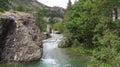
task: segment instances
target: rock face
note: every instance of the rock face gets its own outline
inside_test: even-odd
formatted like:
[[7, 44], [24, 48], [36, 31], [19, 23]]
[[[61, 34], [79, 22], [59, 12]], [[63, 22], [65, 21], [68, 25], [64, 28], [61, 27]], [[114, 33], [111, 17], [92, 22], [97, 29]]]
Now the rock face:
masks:
[[61, 22], [63, 19], [65, 11], [65, 9], [60, 7], [47, 7], [43, 9], [44, 14], [45, 12], [45, 17], [43, 19], [44, 21], [49, 23], [50, 22], [51, 24], [51, 20], [53, 22]]
[[34, 20], [33, 16], [30, 15], [30, 14], [18, 12], [16, 13], [4, 12], [6, 13], [1, 14], [0, 17], [0, 61], [5, 62], [28, 62], [36, 60], [39, 60], [42, 54], [42, 44], [40, 31], [36, 24], [35, 20]]

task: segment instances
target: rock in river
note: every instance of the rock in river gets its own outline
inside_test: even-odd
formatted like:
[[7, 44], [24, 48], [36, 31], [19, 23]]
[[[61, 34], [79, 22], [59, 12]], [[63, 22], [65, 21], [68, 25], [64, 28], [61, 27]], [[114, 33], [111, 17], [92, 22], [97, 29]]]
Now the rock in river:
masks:
[[13, 13], [7, 12], [0, 14], [0, 61], [5, 62], [28, 62], [36, 60], [39, 60], [41, 58], [42, 52], [42, 45], [41, 34], [39, 28], [38, 28], [34, 18], [32, 15], [26, 13], [20, 12], [15, 12]]

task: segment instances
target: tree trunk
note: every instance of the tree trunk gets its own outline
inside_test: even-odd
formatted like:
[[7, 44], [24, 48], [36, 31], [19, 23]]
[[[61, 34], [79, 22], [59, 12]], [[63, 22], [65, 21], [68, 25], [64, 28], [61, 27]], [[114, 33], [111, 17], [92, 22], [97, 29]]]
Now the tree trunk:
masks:
[[114, 10], [115, 20], [119, 19], [118, 18], [118, 9], [116, 8], [112, 9]]

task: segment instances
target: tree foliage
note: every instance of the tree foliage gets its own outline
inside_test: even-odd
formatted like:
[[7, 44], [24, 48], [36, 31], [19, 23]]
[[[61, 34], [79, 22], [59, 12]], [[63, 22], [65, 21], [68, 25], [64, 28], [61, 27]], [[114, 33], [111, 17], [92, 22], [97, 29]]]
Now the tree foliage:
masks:
[[[68, 32], [71, 34], [69, 35], [72, 39], [73, 43], [74, 46], [77, 42], [77, 45], [75, 46], [80, 46], [87, 50], [87, 49], [91, 49], [93, 50], [92, 54], [92, 58], [89, 66], [92, 67], [114, 67], [112, 66], [118, 67], [120, 64], [118, 60], [120, 56], [119, 54], [120, 44], [120, 31], [119, 33], [120, 27], [120, 22], [118, 18], [118, 8], [120, 7], [119, 2], [120, 4], [119, 0], [79, 0], [73, 5], [72, 5], [70, 9], [66, 11], [64, 18], [64, 23], [66, 30], [67, 28], [67, 32], [65, 30], [65, 33], [69, 33]], [[115, 19], [112, 18], [115, 17]], [[110, 62], [111, 61], [113, 62]]]
[[10, 0], [0, 0], [0, 11], [4, 12], [3, 11], [5, 10], [9, 10], [11, 6], [10, 4]]
[[56, 31], [63, 32], [63, 25], [62, 27], [63, 23], [62, 22], [58, 22], [53, 25], [53, 29]]
[[71, 0], [68, 1], [67, 10], [71, 9], [72, 4]]
[[43, 21], [43, 17], [44, 15], [43, 11], [39, 9], [39, 11], [38, 9], [35, 15], [36, 17], [36, 21], [39, 27], [42, 32], [45, 31], [46, 27], [46, 23]]

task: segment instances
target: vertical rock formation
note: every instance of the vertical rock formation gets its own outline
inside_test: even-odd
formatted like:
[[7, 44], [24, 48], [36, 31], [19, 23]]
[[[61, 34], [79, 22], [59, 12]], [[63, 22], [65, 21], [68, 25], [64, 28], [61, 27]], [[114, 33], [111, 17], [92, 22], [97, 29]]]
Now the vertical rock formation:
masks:
[[9, 62], [27, 62], [37, 60], [39, 60], [42, 54], [42, 43], [40, 31], [36, 24], [35, 20], [34, 20], [33, 16], [32, 16], [29, 14], [20, 12], [14, 13], [6, 12], [0, 15], [0, 61]]

